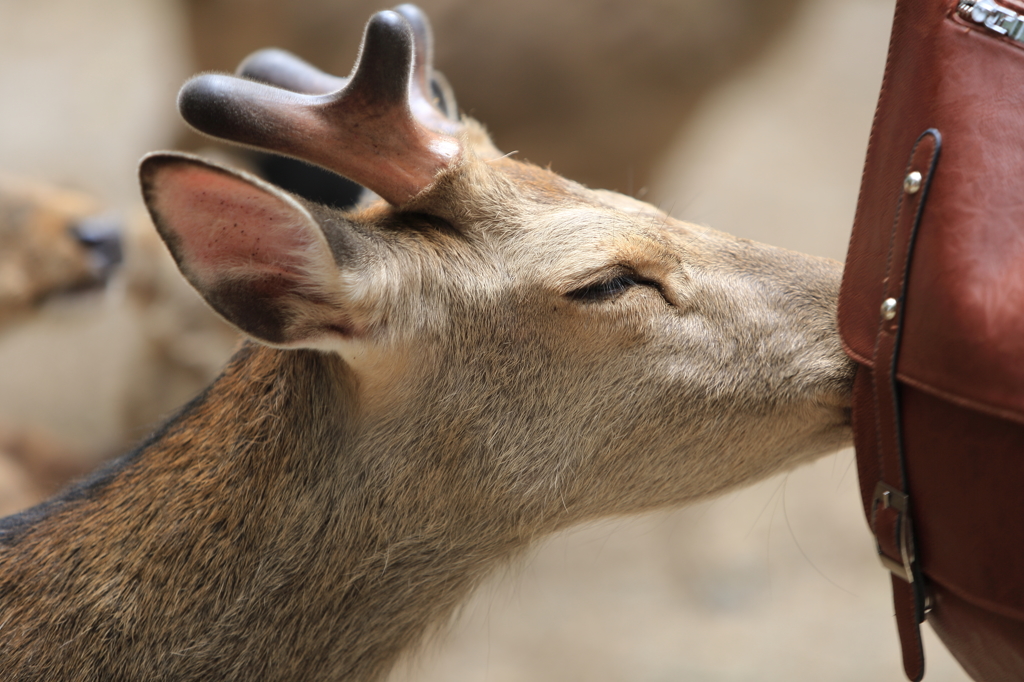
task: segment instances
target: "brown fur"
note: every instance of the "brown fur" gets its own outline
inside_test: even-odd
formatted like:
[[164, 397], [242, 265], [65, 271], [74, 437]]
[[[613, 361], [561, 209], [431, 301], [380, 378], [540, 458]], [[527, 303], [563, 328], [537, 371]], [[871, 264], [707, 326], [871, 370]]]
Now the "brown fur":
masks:
[[[834, 322], [840, 264], [749, 242], [679, 221], [628, 197], [591, 190], [519, 161], [478, 159], [468, 147], [466, 158], [402, 210], [379, 203], [346, 214], [304, 204], [249, 176], [184, 156], [156, 155], [142, 164], [143, 191], [157, 226], [186, 276], [228, 319], [271, 345], [247, 342], [210, 388], [132, 453], [57, 498], [0, 524], [0, 678], [22, 680], [378, 680], [487, 574], [544, 535], [587, 519], [686, 504], [798, 465], [847, 443], [851, 366], [840, 349]], [[295, 245], [268, 260], [251, 236], [232, 245], [232, 234], [264, 230], [267, 242]], [[590, 287], [626, 274], [634, 278], [608, 296]], [[196, 214], [245, 197], [243, 209]], [[259, 284], [272, 271], [274, 288]]]
[[87, 247], [73, 236], [70, 229], [80, 220], [99, 211], [99, 205], [92, 198], [81, 193], [0, 174], [0, 329], [28, 315], [53, 294], [96, 286], [103, 281]]

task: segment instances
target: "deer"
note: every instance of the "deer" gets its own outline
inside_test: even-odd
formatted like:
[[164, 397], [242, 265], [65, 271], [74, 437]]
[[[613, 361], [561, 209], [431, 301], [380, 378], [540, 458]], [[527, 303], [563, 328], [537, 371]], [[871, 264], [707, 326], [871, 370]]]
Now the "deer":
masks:
[[99, 202], [86, 193], [0, 172], [0, 330], [13, 328], [16, 324], [30, 318], [46, 302], [56, 296], [100, 288], [104, 286], [121, 261], [121, 227], [118, 219], [102, 212]]
[[[100, 202], [88, 193], [7, 172], [0, 172], [0, 337], [33, 321], [54, 298], [69, 299], [103, 290], [122, 262], [122, 222], [104, 211]], [[55, 491], [57, 482], [85, 472], [82, 453], [36, 428], [0, 422], [0, 515], [5, 515], [44, 498]]]
[[182, 87], [177, 104], [188, 124], [208, 135], [311, 162], [360, 183], [370, 195], [346, 212], [305, 201], [254, 176], [181, 152], [150, 153], [139, 165], [143, 196], [157, 229], [186, 279], [246, 339], [214, 382], [132, 451], [38, 506], [0, 522], [0, 678], [12, 680], [378, 680], [447, 619], [483, 579], [543, 537], [587, 520], [685, 506], [813, 460], [849, 443], [852, 367], [839, 345], [835, 316], [841, 264], [744, 240], [678, 220], [629, 196], [588, 188], [498, 151], [480, 125], [434, 94], [429, 23], [417, 7], [404, 5], [372, 15], [352, 75], [335, 78], [280, 50], [256, 53], [234, 74], [199, 74]]

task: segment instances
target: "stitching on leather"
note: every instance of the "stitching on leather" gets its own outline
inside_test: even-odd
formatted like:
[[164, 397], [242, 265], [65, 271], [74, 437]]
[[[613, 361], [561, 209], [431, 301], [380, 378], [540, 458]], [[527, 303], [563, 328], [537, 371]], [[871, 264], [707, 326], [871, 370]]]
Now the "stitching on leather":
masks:
[[[883, 481], [885, 478], [885, 452], [882, 429], [879, 383], [879, 372], [883, 369], [879, 367], [878, 358], [882, 334], [885, 333], [885, 322], [880, 318], [876, 330], [873, 354], [874, 365], [873, 382], [873, 390], [875, 414], [875, 432], [877, 444], [877, 454], [880, 473]], [[886, 258], [885, 279], [883, 280], [887, 285], [892, 275], [892, 264], [894, 251], [906, 196], [902, 191], [899, 196], [894, 220], [891, 231], [890, 242]], [[922, 135], [914, 144], [905, 169], [904, 176], [912, 166], [918, 148], [923, 139]], [[904, 480], [899, 482], [899, 488], [904, 489]], [[887, 293], [889, 287], [885, 286], [882, 293]]]
[[[899, 287], [900, 298], [904, 297], [907, 282], [911, 267], [913, 248], [916, 241], [916, 234], [921, 222], [922, 216], [941, 144], [941, 139], [933, 129], [927, 129], [920, 137], [911, 156], [911, 167], [916, 154], [917, 148], [926, 137], [931, 137], [933, 141], [933, 148], [928, 158], [927, 171], [924, 176], [922, 186], [918, 194], [918, 199], [914, 217], [907, 240], [906, 260], [903, 265]], [[897, 374], [893, 366], [893, 377]], [[902, 319], [899, 327], [902, 331]]]
[[915, 144], [908, 165], [908, 169], [913, 166], [920, 146], [927, 138], [931, 138], [933, 146], [928, 156], [921, 187], [915, 197], [916, 207], [904, 242], [905, 250], [901, 267], [901, 276], [896, 292], [900, 302], [896, 327], [893, 332], [893, 344], [890, 362], [889, 380], [892, 385], [892, 392], [898, 460], [901, 489], [909, 493], [903, 454], [902, 432], [900, 427], [899, 402], [897, 391], [897, 363], [902, 343], [903, 326], [906, 304], [906, 287], [912, 263], [913, 252], [925, 207], [942, 145], [941, 133], [932, 127], [922, 132]]
[[[937, 130], [930, 128], [919, 135], [913, 146], [905, 169], [904, 176], [914, 167], [921, 145], [926, 139], [931, 138], [933, 147], [927, 158], [923, 185], [914, 199], [916, 205], [908, 235], [900, 239], [900, 229], [906, 205], [907, 193], [900, 192], [887, 255], [885, 273], [885, 294], [897, 294], [901, 307], [896, 327], [893, 331], [892, 347], [886, 374], [888, 383], [895, 384], [897, 375], [896, 363], [898, 358], [906, 284], [910, 269], [914, 244], [941, 146], [941, 135]], [[876, 418], [881, 416], [879, 397], [878, 373], [882, 368], [878, 366], [880, 344], [887, 323], [879, 317], [873, 354], [874, 366], [874, 390]], [[885, 478], [885, 462], [881, 422], [880, 418], [876, 422], [876, 432], [880, 470]], [[897, 282], [892, 282], [894, 262], [898, 238], [900, 248], [906, 247]], [[901, 453], [897, 453], [899, 457], [898, 487], [902, 490], [907, 490], [906, 479]], [[902, 445], [899, 430], [899, 413], [893, 415], [897, 448], [901, 451]], [[898, 402], [893, 385], [892, 408], [898, 410]]]
[[[897, 608], [897, 622], [902, 652], [904, 656], [904, 671], [911, 680], [916, 682], [922, 679], [924, 675], [924, 658], [923, 643], [919, 624], [912, 621], [906, 624], [907, 636], [904, 633], [904, 628], [900, 626], [899, 615], [901, 609]], [[905, 608], [904, 613], [914, 614], [916, 609], [913, 585], [905, 584], [901, 594], [904, 594]], [[896, 590], [896, 581], [903, 582], [898, 578], [892, 575], [892, 580], [895, 598], [901, 592]], [[908, 658], [913, 667], [907, 665]], [[912, 658], [907, 656], [908, 652], [912, 654]]]

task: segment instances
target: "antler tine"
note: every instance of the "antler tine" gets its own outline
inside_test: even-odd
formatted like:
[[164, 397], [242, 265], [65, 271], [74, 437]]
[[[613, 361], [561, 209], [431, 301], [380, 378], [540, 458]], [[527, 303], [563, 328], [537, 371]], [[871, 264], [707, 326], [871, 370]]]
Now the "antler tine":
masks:
[[414, 72], [411, 85], [411, 100], [414, 113], [418, 118], [436, 129], [454, 134], [459, 130], [452, 91], [443, 76], [439, 80], [439, 86], [443, 91], [443, 96], [448, 98], [443, 107], [436, 104], [432, 86], [435, 81], [435, 74], [433, 69], [434, 45], [432, 29], [425, 13], [416, 5], [405, 3], [393, 9], [405, 18], [413, 29], [415, 48]]
[[298, 93], [311, 94], [327, 94], [341, 89], [348, 83], [348, 79], [327, 74], [291, 53], [277, 48], [267, 48], [255, 52], [247, 57], [236, 70], [236, 75], [260, 81]]
[[[442, 74], [433, 70], [433, 35], [427, 16], [414, 4], [402, 4], [393, 10], [406, 19], [413, 31], [415, 48], [414, 71], [410, 86], [410, 106], [416, 119], [436, 131], [457, 136], [461, 129], [453, 92]], [[305, 94], [326, 94], [344, 87], [349, 80], [328, 74], [287, 51], [271, 48], [258, 51], [247, 57], [236, 70], [237, 75]]]
[[231, 76], [211, 74], [197, 76], [184, 85], [178, 97], [179, 108], [186, 121], [201, 132], [316, 163], [366, 186], [394, 205], [402, 205], [431, 184], [439, 172], [455, 163], [463, 150], [459, 141], [450, 135], [434, 129], [413, 117], [409, 96], [414, 60], [414, 35], [406, 19], [394, 11], [383, 11], [373, 16], [367, 26], [356, 67], [346, 86], [328, 94], [302, 94]]

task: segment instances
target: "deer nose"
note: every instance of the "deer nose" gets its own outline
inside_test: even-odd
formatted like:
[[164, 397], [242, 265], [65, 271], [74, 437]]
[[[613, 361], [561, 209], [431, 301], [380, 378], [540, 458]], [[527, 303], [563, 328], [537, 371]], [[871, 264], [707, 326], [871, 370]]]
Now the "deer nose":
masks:
[[84, 218], [76, 222], [70, 229], [74, 238], [88, 250], [94, 271], [99, 279], [106, 280], [112, 272], [123, 260], [122, 238], [123, 226], [121, 219], [115, 215], [105, 214]]

